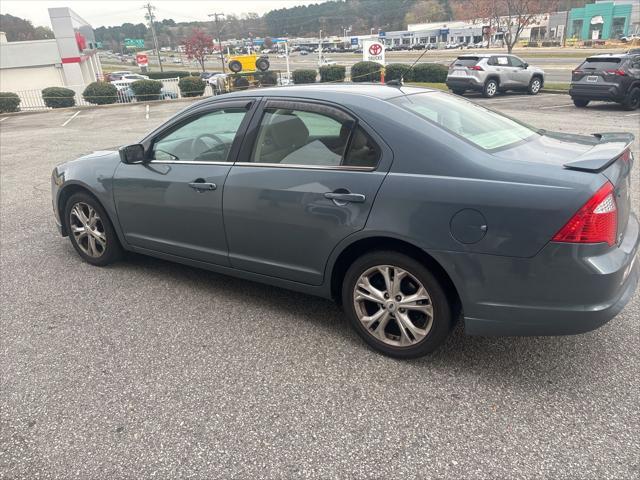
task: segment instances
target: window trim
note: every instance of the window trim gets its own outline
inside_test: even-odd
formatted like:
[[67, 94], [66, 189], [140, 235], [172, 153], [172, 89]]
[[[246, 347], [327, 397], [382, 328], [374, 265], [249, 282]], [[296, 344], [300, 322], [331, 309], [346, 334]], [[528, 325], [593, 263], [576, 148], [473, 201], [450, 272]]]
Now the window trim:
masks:
[[349, 150], [354, 133], [358, 127], [362, 128], [368, 136], [376, 145], [381, 153], [376, 165], [371, 167], [342, 165], [327, 166], [321, 165], [289, 164], [243, 161], [235, 161], [233, 166], [267, 168], [282, 168], [312, 170], [325, 170], [367, 172], [376, 171], [382, 163], [383, 149], [380, 144], [357, 117], [349, 112], [336, 106], [311, 99], [285, 98], [280, 97], [276, 98], [265, 98], [259, 108], [259, 112], [253, 115], [253, 120], [247, 129], [247, 136], [253, 137], [247, 142], [243, 142], [240, 154], [244, 153], [247, 158], [252, 158], [255, 144], [258, 140], [259, 131], [267, 109], [279, 108], [296, 110], [327, 115], [330, 111], [346, 121], [352, 121], [353, 125], [347, 141], [342, 161], [344, 161]]
[[[141, 142], [145, 148], [145, 163], [152, 164], [209, 165], [233, 165], [238, 155], [243, 137], [246, 132], [255, 111], [255, 107], [257, 103], [253, 98], [238, 100], [227, 100], [210, 104], [185, 111], [183, 115], [176, 118], [170, 125], [163, 125], [163, 129], [154, 131], [150, 134]], [[158, 160], [151, 158], [155, 144], [161, 139], [172, 133], [188, 123], [198, 118], [226, 108], [245, 108], [246, 112], [245, 116], [242, 120], [229, 150], [228, 160], [211, 162], [198, 160]]]

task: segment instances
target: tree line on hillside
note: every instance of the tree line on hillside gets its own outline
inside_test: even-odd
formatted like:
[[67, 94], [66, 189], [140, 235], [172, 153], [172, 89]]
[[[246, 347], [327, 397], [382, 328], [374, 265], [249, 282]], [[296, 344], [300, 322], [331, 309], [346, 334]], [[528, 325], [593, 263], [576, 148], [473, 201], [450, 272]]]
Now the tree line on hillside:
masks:
[[55, 37], [52, 31], [49, 27], [43, 26], [34, 27], [30, 21], [8, 14], [0, 14], [0, 31], [5, 33], [8, 41], [21, 41], [36, 40], [51, 39]]
[[[410, 23], [442, 22], [503, 15], [511, 11], [525, 11], [529, 14], [544, 13], [550, 10], [566, 10], [593, 2], [591, 0], [367, 0], [333, 0], [327, 2], [273, 10], [262, 16], [255, 13], [239, 15], [228, 14], [222, 23], [221, 39], [288, 36], [317, 36], [322, 29], [323, 36], [362, 35], [380, 30], [384, 31], [403, 30]], [[196, 30], [200, 30], [217, 39], [216, 25], [211, 21], [175, 22], [172, 18], [154, 22], [160, 47], [175, 47]], [[147, 46], [153, 45], [151, 31], [146, 23], [123, 23], [118, 26], [102, 26], [95, 29], [96, 40], [103, 43], [104, 48], [121, 51], [125, 38], [145, 39]], [[5, 31], [9, 41], [53, 38], [53, 34], [48, 27], [34, 27], [30, 22], [11, 15], [0, 15], [0, 30]]]

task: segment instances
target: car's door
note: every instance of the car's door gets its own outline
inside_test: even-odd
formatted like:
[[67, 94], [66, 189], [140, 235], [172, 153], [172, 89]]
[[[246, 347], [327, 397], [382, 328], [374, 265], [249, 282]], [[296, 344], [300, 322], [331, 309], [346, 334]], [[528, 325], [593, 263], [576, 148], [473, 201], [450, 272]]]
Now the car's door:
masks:
[[199, 109], [178, 118], [164, 129], [145, 141], [147, 162], [135, 164], [121, 164], [114, 174], [114, 197], [119, 221], [127, 242], [134, 246], [215, 264], [228, 265], [228, 252], [222, 216], [222, 192], [225, 179], [240, 147], [242, 134], [246, 130], [253, 102], [245, 99], [240, 101], [217, 102], [213, 105]]
[[237, 163], [231, 169], [224, 188], [224, 214], [231, 266], [239, 269], [313, 285], [321, 284], [327, 259], [335, 246], [347, 236], [363, 228], [377, 192], [392, 160], [391, 151], [377, 135], [351, 115], [332, 105], [309, 102], [271, 99], [265, 102], [259, 114], [254, 117]]
[[510, 65], [508, 56], [492, 56], [489, 63], [493, 66], [492, 70], [498, 74], [499, 78], [499, 82], [501, 87], [507, 87], [511, 86], [513, 81], [511, 77], [511, 72], [512, 68]]
[[510, 67], [510, 76], [512, 83], [514, 87], [519, 87], [524, 88], [528, 87], [529, 83], [531, 79], [531, 75], [530, 71], [525, 68], [525, 62], [518, 58], [519, 57], [511, 56], [509, 57]]

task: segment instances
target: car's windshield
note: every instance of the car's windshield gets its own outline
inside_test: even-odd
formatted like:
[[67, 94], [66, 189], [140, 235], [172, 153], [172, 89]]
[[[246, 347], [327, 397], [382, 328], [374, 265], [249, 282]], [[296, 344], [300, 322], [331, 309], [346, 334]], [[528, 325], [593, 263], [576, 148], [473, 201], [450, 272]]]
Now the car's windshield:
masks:
[[538, 134], [537, 130], [519, 123], [511, 119], [484, 108], [472, 102], [439, 92], [427, 92], [419, 94], [408, 95], [392, 99], [391, 102], [409, 111], [430, 122], [434, 123], [448, 131], [476, 145], [481, 148], [489, 150], [508, 146], [526, 139]]
[[610, 57], [593, 57], [588, 59], [579, 67], [585, 70], [600, 70], [615, 69], [619, 68], [621, 60], [620, 58]]

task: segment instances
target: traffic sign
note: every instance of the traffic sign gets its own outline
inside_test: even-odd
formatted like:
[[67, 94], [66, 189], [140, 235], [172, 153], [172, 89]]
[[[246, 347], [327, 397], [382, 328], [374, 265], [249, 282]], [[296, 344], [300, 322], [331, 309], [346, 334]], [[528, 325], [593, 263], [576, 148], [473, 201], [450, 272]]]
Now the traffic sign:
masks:
[[145, 43], [144, 39], [133, 39], [125, 38], [124, 43], [125, 48], [144, 48], [145, 44]]
[[148, 58], [147, 54], [143, 53], [139, 53], [137, 54], [136, 55], [136, 62], [138, 66], [143, 67], [144, 65], [144, 67], [148, 66]]
[[379, 31], [378, 34], [379, 37], [386, 37], [386, 32], [384, 31]]
[[351, 45], [353, 46], [357, 46], [358, 44], [358, 38], [356, 37], [351, 37]]
[[363, 61], [370, 61], [379, 63], [383, 65], [385, 64], [385, 48], [384, 44], [380, 41], [376, 40], [371, 40], [367, 41], [363, 41]]

